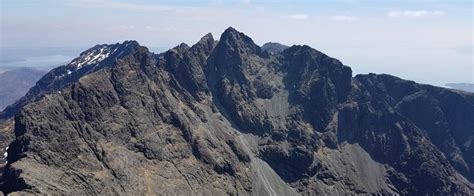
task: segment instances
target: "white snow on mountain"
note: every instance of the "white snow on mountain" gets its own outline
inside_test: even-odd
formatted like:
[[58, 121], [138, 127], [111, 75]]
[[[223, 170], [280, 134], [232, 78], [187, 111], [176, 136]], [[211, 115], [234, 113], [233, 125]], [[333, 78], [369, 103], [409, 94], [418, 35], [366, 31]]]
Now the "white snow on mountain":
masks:
[[108, 57], [117, 50], [117, 48], [113, 49], [109, 46], [106, 45], [94, 50], [88, 51], [87, 53], [83, 54], [78, 58], [74, 59], [70, 64], [70, 65], [74, 65], [76, 68], [76, 70], [79, 69], [84, 66], [92, 65], [100, 63], [103, 60]]
[[7, 146], [5, 149], [4, 156], [5, 164], [9, 163], [6, 161], [8, 156], [8, 152], [7, 152], [9, 147]]

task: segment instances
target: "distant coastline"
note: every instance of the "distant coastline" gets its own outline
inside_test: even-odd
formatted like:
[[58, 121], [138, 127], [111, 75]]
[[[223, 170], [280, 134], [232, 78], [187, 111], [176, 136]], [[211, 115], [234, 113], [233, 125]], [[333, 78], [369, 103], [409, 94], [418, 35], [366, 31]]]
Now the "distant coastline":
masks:
[[446, 86], [453, 89], [460, 90], [468, 92], [470, 92], [474, 93], [474, 83], [447, 83]]
[[0, 63], [11, 63], [25, 61], [28, 59], [20, 58], [11, 58], [7, 59], [0, 59]]

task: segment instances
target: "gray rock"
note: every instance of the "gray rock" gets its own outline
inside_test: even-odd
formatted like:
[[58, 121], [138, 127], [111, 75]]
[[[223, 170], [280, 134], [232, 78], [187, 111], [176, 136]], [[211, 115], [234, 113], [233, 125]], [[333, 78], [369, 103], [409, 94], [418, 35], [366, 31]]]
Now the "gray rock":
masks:
[[1, 187], [4, 193], [85, 194], [98, 194], [239, 195], [361, 195], [373, 194], [394, 195], [456, 194], [471, 195], [474, 191], [471, 141], [474, 136], [474, 94], [418, 84], [387, 75], [359, 75], [353, 78], [351, 69], [337, 60], [307, 46], [292, 46], [279, 53], [265, 52], [248, 37], [232, 28], [228, 28], [217, 43], [209, 33], [192, 47], [182, 44], [162, 54], [153, 54], [137, 44], [123, 55], [103, 63], [95, 63], [103, 66], [79, 74], [72, 80], [40, 83], [29, 93], [36, 95], [25, 101], [15, 114], [14, 125], [15, 140], [8, 146], [8, 162], [3, 172]]

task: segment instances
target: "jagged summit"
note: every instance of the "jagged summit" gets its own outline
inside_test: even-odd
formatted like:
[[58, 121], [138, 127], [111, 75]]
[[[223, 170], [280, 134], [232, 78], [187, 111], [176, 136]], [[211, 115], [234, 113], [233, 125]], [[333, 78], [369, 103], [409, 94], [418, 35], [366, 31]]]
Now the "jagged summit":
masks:
[[190, 48], [190, 46], [188, 44], [184, 43], [180, 43], [180, 44], [172, 48], [172, 50], [180, 51], [182, 50], [184, 51]]
[[202, 37], [199, 41], [198, 43], [203, 42], [208, 42], [210, 40], [214, 41], [214, 39], [212, 33], [208, 33]]
[[[99, 45], [85, 52], [72, 63], [52, 70], [21, 100], [1, 114], [10, 121], [0, 125], [0, 132], [11, 131], [16, 137], [9, 145], [5, 157], [7, 161], [0, 179], [0, 189], [5, 193], [101, 195], [105, 194], [126, 195], [300, 195], [474, 195], [474, 147], [471, 143], [474, 137], [474, 95], [416, 83], [391, 76], [370, 74], [353, 77], [350, 67], [308, 46], [293, 46], [277, 53], [263, 52], [249, 37], [233, 28], [226, 29], [217, 43], [209, 33], [191, 47], [186, 45], [155, 56], [142, 46], [125, 47], [123, 43], [115, 50], [113, 45]], [[80, 68], [68, 75], [67, 70], [74, 70], [80, 63]]]
[[3, 110], [0, 114], [0, 119], [7, 119], [13, 117], [20, 108], [27, 103], [35, 100], [46, 94], [59, 91], [67, 85], [77, 82], [82, 77], [89, 74], [111, 66], [119, 60], [131, 54], [141, 47], [137, 41], [129, 40], [122, 43], [97, 45], [81, 53], [80, 56], [74, 59], [69, 63], [53, 69], [39, 80], [35, 86], [30, 89], [26, 95], [16, 102]]
[[211, 49], [215, 46], [217, 41], [216, 41], [211, 33], [208, 33], [202, 37], [196, 44], [191, 47], [194, 48], [198, 48], [205, 47], [202, 49], [206, 50], [204, 51], [207, 55], [209, 53]]
[[71, 61], [69, 65], [77, 67], [74, 69], [80, 69], [84, 66], [100, 64], [99, 63], [110, 56], [114, 56], [114, 58], [118, 58], [129, 50], [136, 48], [140, 46], [138, 42], [134, 41], [125, 41], [122, 43], [97, 45], [81, 53], [79, 57]]
[[219, 48], [223, 48], [223, 50], [235, 50], [239, 52], [258, 53], [260, 53], [260, 47], [254, 43], [252, 39], [243, 33], [238, 31], [232, 27], [228, 27], [222, 34], [220, 38], [219, 42], [217, 46]]
[[224, 31], [221, 35], [221, 39], [226, 37], [228, 35], [243, 35], [243, 33], [238, 31], [234, 28], [230, 26], [231, 27], [229, 27], [226, 29]]
[[97, 45], [81, 53], [78, 57], [74, 59], [69, 63], [62, 67], [69, 70], [66, 72], [78, 71], [79, 73], [90, 72], [96, 69], [99, 69], [103, 67], [106, 67], [112, 64], [117, 60], [122, 58], [128, 55], [142, 46], [136, 41], [132, 40], [128, 40], [121, 43], [109, 44], [103, 44]]

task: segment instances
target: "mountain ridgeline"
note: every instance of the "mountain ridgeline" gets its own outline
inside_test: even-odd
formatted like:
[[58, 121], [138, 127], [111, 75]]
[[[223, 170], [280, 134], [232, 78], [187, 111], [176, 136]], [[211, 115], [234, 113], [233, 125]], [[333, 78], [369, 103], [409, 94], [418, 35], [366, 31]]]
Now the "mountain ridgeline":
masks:
[[275, 44], [260, 48], [247, 35], [228, 27], [217, 42], [209, 33], [193, 46], [182, 44], [161, 54], [153, 54], [133, 40], [113, 45], [98, 45], [84, 52], [70, 63], [52, 70], [45, 76], [20, 100], [3, 111], [0, 116], [6, 124], [2, 130], [14, 132], [16, 138], [9, 144], [0, 184], [3, 193], [66, 194], [98, 194], [219, 195], [329, 195], [385, 194], [396, 195], [452, 194], [469, 195], [474, 194], [474, 144], [474, 94], [415, 83], [392, 76], [371, 74], [352, 77], [351, 68], [332, 58], [306, 45], [286, 47]]

